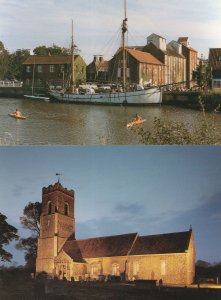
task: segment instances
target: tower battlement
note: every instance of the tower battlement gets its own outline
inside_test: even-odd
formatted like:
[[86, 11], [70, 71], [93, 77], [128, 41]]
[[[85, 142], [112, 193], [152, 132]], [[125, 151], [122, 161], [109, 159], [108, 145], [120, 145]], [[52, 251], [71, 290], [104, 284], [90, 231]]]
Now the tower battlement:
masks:
[[63, 187], [59, 181], [57, 182], [53, 185], [49, 185], [48, 187], [43, 187], [42, 190], [42, 195], [43, 195], [56, 191], [60, 191], [72, 197], [74, 196], [74, 191], [72, 190], [68, 190], [68, 189]]

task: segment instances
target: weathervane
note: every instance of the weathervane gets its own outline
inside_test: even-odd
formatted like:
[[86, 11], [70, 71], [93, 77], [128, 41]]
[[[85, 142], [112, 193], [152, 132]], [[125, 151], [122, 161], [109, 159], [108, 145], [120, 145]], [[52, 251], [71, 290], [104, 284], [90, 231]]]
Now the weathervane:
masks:
[[58, 181], [60, 184], [60, 176], [63, 174], [59, 173], [56, 173], [56, 176], [58, 176]]

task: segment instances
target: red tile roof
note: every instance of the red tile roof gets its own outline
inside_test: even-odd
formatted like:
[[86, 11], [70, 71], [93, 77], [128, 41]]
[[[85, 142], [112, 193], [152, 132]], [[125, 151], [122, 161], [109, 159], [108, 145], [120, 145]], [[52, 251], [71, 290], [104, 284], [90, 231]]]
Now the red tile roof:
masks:
[[130, 253], [130, 255], [136, 255], [155, 254], [176, 253], [181, 253], [185, 252], [188, 248], [191, 234], [191, 231], [186, 231], [188, 232], [184, 232], [172, 233], [155, 235], [145, 236], [138, 237]]
[[[32, 64], [41, 65], [47, 65], [60, 64], [58, 65], [67, 64], [71, 64], [72, 55], [57, 55], [47, 56], [31, 55], [33, 56], [29, 56], [23, 63], [25, 65], [34, 65]], [[78, 58], [78, 55], [75, 55], [75, 60], [77, 56]]]
[[190, 231], [146, 236], [139, 236], [135, 233], [120, 235], [104, 237], [92, 238], [80, 240], [72, 240], [70, 239], [64, 244], [63, 249], [75, 262], [84, 262], [84, 258], [112, 257], [116, 256], [139, 255], [157, 254], [176, 253], [184, 253], [188, 248], [191, 235], [191, 229]]
[[163, 65], [163, 63], [162, 63], [152, 55], [149, 53], [138, 50], [130, 49], [127, 48], [126, 51], [131, 55], [138, 61], [141, 63], [144, 63], [158, 65]]
[[130, 250], [132, 246], [137, 235], [137, 233], [128, 234], [112, 236], [93, 238], [86, 239], [80, 240], [69, 240], [64, 244], [63, 249], [74, 261], [79, 262], [83, 262], [85, 257], [86, 258], [108, 257], [119, 256], [126, 256]]

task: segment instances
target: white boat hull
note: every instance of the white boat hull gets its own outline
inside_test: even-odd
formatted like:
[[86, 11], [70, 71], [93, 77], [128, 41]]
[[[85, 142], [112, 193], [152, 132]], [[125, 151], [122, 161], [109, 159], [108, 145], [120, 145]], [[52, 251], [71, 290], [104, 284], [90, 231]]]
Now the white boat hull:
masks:
[[113, 93], [100, 93], [94, 94], [88, 95], [90, 94], [84, 94], [62, 93], [55, 91], [50, 92], [51, 100], [53, 101], [71, 103], [76, 103], [99, 104], [112, 104], [139, 105], [154, 104], [158, 104], [162, 102], [162, 91], [158, 88], [151, 88], [144, 90], [127, 92]]
[[48, 97], [40, 96], [28, 95], [24, 95], [25, 98], [36, 100], [43, 100], [48, 101], [51, 99]]

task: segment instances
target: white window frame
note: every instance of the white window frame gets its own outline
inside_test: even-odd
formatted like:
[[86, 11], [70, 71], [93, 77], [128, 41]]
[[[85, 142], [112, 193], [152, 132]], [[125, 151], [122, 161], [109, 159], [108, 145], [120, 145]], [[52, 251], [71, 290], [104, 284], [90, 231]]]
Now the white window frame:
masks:
[[42, 73], [42, 65], [38, 65], [37, 67], [37, 71], [38, 73]]
[[55, 65], [50, 65], [49, 68], [50, 73], [54, 73], [55, 71]]
[[28, 65], [26, 67], [26, 73], [30, 73], [31, 71], [31, 67], [32, 66]]

